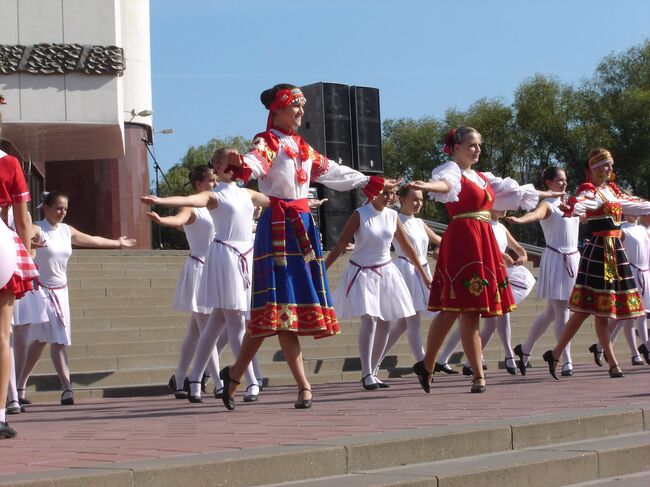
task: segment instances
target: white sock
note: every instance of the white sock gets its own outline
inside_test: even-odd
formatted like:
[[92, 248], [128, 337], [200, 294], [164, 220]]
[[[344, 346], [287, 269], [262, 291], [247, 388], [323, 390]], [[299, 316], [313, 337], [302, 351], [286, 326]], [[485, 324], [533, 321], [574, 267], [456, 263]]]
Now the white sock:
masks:
[[386, 348], [388, 337], [390, 330], [390, 322], [377, 318], [376, 323], [375, 334], [372, 346], [371, 363], [371, 369], [374, 375], [376, 375], [381, 364], [381, 360], [384, 356], [383, 353]]
[[387, 341], [379, 362], [380, 363], [388, 353], [392, 347], [396, 344], [399, 339], [407, 329], [407, 324], [405, 318], [400, 318], [391, 326], [388, 335]]
[[197, 342], [200, 335], [200, 330], [196, 322], [196, 317], [197, 313], [192, 313], [185, 335], [181, 343], [179, 354], [179, 361], [175, 373], [176, 389], [182, 389], [185, 377], [187, 376], [187, 371], [195, 351]]
[[624, 320], [623, 329], [624, 335], [628, 344], [632, 358], [639, 356], [637, 349], [636, 342], [636, 338], [634, 332], [634, 324], [633, 320]]
[[[239, 354], [246, 329], [245, 317], [242, 312], [234, 310], [224, 310], [227, 326], [227, 334], [231, 350], [236, 358]], [[249, 395], [255, 395], [259, 394], [259, 389], [257, 380], [252, 363], [249, 363], [244, 374], [247, 386], [246, 393]]]
[[226, 326], [226, 322], [223, 310], [219, 308], [214, 308], [211, 313], [206, 326], [202, 331], [198, 341], [191, 372], [189, 375], [190, 382], [199, 382], [190, 384], [191, 390], [191, 395], [200, 395], [200, 382], [209, 361], [214, 358], [217, 362], [216, 369], [219, 370], [218, 357], [214, 352], [216, 343], [219, 336], [224, 330]]
[[644, 315], [633, 319], [636, 326], [637, 332], [639, 336], [639, 340], [641, 343], [645, 343], [648, 341], [647, 320], [646, 316]]
[[421, 318], [421, 312], [418, 312], [414, 315], [406, 318], [407, 335], [410, 346], [415, 359], [419, 361], [423, 360], [425, 352], [421, 334], [420, 332]]
[[362, 368], [362, 377], [371, 376], [364, 380], [367, 385], [375, 383], [374, 377], [372, 377], [373, 370], [372, 367], [372, 344], [374, 343], [374, 339], [376, 327], [376, 322], [374, 318], [366, 314], [360, 317], [360, 327], [358, 337], [359, 354]]
[[514, 359], [514, 354], [511, 343], [511, 334], [510, 315], [506, 314], [495, 318], [497, 330], [497, 332], [500, 338], [504, 349], [506, 360], [506, 366], [511, 367], [517, 366]]
[[536, 343], [544, 333], [554, 318], [557, 318], [555, 314], [555, 308], [551, 300], [548, 300], [547, 305], [543, 312], [534, 320], [530, 330], [526, 339], [522, 344], [521, 348], [524, 354], [523, 363], [527, 365], [530, 356]]
[[436, 361], [441, 364], [447, 364], [453, 352], [457, 348], [461, 341], [460, 336], [460, 330], [458, 326], [448, 335], [445, 347], [442, 351]]
[[[213, 381], [216, 389], [223, 387], [223, 383], [219, 377], [219, 357], [221, 352], [227, 343], [228, 338], [224, 329], [217, 338], [217, 342], [207, 362], [206, 369]], [[210, 315], [202, 314], [197, 314], [196, 321], [201, 334], [206, 327], [210, 317]], [[197, 342], [197, 346], [200, 339], [200, 334]]]

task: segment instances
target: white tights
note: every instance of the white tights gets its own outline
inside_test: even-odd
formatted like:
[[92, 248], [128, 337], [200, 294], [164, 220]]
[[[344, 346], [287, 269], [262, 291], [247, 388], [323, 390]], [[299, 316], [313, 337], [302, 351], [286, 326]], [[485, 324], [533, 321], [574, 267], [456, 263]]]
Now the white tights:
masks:
[[390, 322], [365, 314], [360, 319], [360, 326], [358, 338], [359, 351], [362, 370], [362, 377], [370, 376], [365, 381], [366, 386], [377, 382], [373, 375], [376, 368], [380, 365], [380, 361], [387, 343], [390, 329]]
[[[208, 321], [199, 338], [194, 359], [194, 363], [189, 377], [191, 390], [190, 394], [195, 396], [200, 395], [200, 382], [219, 336], [223, 334], [227, 336], [234, 356], [238, 356], [245, 331], [245, 317], [243, 312], [229, 309], [214, 308], [209, 317]], [[245, 375], [248, 386], [247, 390], [249, 394], [259, 394], [257, 382], [252, 364], [248, 364]], [[219, 370], [218, 356], [217, 359], [216, 369]]]
[[[635, 325], [641, 342], [645, 344], [648, 340], [647, 325], [646, 315], [626, 320], [620, 320], [608, 319], [608, 326], [610, 333], [610, 339], [613, 345], [621, 330], [623, 330], [632, 358], [639, 357], [639, 352], [637, 351], [636, 338], [634, 332], [634, 327]], [[602, 347], [598, 342], [597, 349], [602, 352]]]
[[[553, 321], [554, 325], [554, 332], [557, 340], [559, 339], [569, 317], [568, 301], [562, 300], [548, 300], [546, 309], [534, 320], [530, 331], [526, 339], [522, 345], [522, 351], [525, 355], [523, 360], [524, 364], [528, 363], [528, 357], [531, 353], [536, 343]], [[571, 346], [569, 342], [564, 350], [562, 356], [563, 365], [572, 364], [571, 353]]]
[[403, 334], [407, 331], [407, 336], [409, 344], [416, 361], [421, 361], [424, 357], [424, 348], [422, 338], [420, 332], [421, 316], [421, 312], [417, 312], [416, 314], [405, 318], [400, 318], [390, 329], [386, 345], [378, 364], [380, 364], [383, 359]]
[[[200, 335], [207, 325], [210, 314], [193, 312], [186, 333], [181, 344], [179, 360], [175, 373], [175, 378], [178, 390], [182, 388], [189, 367], [196, 350]], [[222, 352], [227, 342], [227, 338], [226, 334], [221, 334], [218, 338], [216, 344], [216, 349], [213, 349], [206, 366], [212, 378], [217, 389], [221, 388], [222, 384], [219, 378], [219, 369], [218, 354]]]

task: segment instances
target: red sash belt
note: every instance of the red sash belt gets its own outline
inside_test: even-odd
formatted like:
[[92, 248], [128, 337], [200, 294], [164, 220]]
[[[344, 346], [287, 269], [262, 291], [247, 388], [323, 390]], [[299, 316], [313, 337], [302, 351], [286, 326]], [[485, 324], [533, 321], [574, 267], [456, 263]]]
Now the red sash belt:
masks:
[[346, 290], [346, 298], [348, 295], [350, 290], [357, 278], [361, 271], [366, 270], [370, 270], [378, 275], [382, 277], [381, 271], [376, 270], [391, 263], [392, 261], [388, 261], [384, 263], [370, 266], [362, 266], [351, 260], [350, 259], [349, 263], [357, 268], [357, 270], [352, 278], [349, 283]]
[[277, 198], [270, 196], [271, 222], [271, 232], [273, 256], [275, 265], [282, 266], [286, 266], [286, 230], [285, 226], [287, 217], [293, 228], [305, 262], [315, 259], [315, 255], [301, 218], [299, 214], [310, 212], [309, 208], [308, 199], [286, 200]]
[[579, 252], [578, 250], [571, 252], [562, 252], [552, 246], [546, 245], [546, 248], [550, 249], [550, 250], [562, 255], [565, 268], [568, 274], [571, 278], [575, 277], [574, 272], [571, 266], [569, 261], [568, 256], [578, 254]]
[[240, 267], [240, 271], [242, 275], [244, 283], [244, 287], [247, 289], [250, 285], [249, 269], [248, 262], [246, 257], [253, 249], [253, 247], [243, 253], [239, 251], [236, 247], [232, 245], [227, 242], [215, 238], [214, 241], [215, 242], [223, 245], [231, 250], [236, 253], [239, 258]]
[[62, 308], [58, 297], [54, 291], [64, 289], [67, 287], [67, 283], [61, 286], [47, 286], [43, 284], [39, 279], [37, 282], [38, 287], [41, 287], [49, 291], [45, 293], [52, 304], [55, 310], [55, 312], [60, 321], [61, 325], [65, 327], [65, 323]]

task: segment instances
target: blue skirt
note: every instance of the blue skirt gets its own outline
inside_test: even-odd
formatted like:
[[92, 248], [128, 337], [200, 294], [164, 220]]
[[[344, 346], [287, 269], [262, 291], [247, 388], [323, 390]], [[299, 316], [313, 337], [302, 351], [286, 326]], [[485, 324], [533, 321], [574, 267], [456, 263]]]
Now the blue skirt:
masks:
[[249, 333], [255, 337], [271, 336], [281, 331], [293, 332], [299, 335], [311, 335], [317, 338], [332, 336], [340, 331], [329, 288], [319, 231], [310, 213], [306, 212], [300, 214], [301, 218], [315, 255], [315, 260], [305, 261], [292, 225], [287, 218], [285, 222], [285, 246], [286, 266], [276, 265], [273, 256], [271, 232], [271, 209], [266, 209], [260, 218], [257, 227], [254, 245], [253, 280], [252, 295], [251, 318], [249, 325]]

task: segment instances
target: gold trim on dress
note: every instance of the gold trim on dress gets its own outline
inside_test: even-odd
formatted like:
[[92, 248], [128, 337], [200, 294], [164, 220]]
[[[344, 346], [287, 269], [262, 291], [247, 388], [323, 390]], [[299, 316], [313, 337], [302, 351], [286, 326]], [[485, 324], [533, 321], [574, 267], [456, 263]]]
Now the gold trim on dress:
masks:
[[489, 211], [485, 210], [479, 210], [475, 211], [472, 211], [460, 213], [452, 216], [452, 220], [465, 219], [472, 219], [487, 222], [491, 222], [491, 215]]

